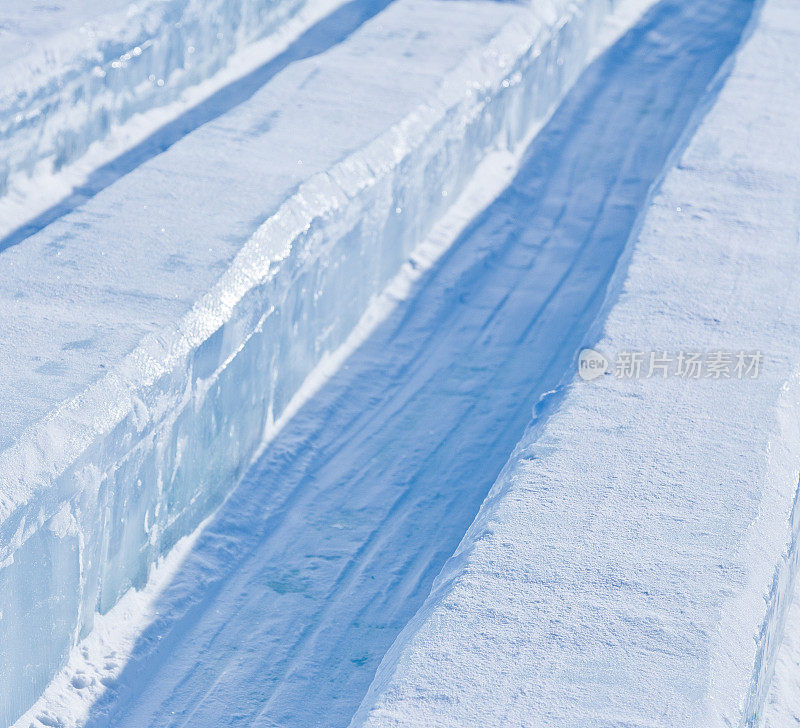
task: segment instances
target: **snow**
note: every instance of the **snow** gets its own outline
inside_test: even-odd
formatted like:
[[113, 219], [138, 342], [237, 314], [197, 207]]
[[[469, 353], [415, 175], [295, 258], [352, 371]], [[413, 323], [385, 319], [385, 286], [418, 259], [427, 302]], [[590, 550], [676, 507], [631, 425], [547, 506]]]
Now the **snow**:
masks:
[[[367, 306], [460, 192], [488, 151], [517, 143], [543, 118], [581, 68], [606, 3], [550, 3], [531, 9], [509, 3], [399, 0], [335, 48], [286, 67], [246, 101], [147, 160], [78, 207], [0, 255], [0, 333], [3, 337], [0, 427], [0, 644], [0, 717], [9, 723], [36, 698], [78, 640], [92, 628], [96, 607], [106, 613], [131, 586], [144, 586], [150, 566], [224, 499], [314, 366], [345, 339]], [[437, 33], [419, 32], [420, 23]]]
[[[105, 127], [96, 125], [82, 141], [88, 148], [74, 147], [69, 161], [54, 168], [52, 160], [44, 159], [27, 172], [22, 170], [12, 176], [5, 194], [0, 197], [0, 250], [17, 243], [78, 206], [155, 154], [163, 151], [192, 130], [218, 117], [243, 101], [290, 63], [318, 54], [345, 38], [369, 17], [378, 12], [390, 0], [351, 0], [343, 5], [341, 0], [305, 0], [300, 8], [260, 40], [246, 43], [230, 55], [221, 69], [191, 85], [161, 90], [152, 100], [153, 104]], [[60, 123], [70, 130], [75, 118], [61, 114]], [[23, 78], [30, 70], [23, 69], [19, 74]], [[48, 141], [43, 135], [36, 143]]]
[[[708, 113], [654, 196], [635, 242], [624, 282], [608, 302], [601, 329], [585, 341], [612, 359], [623, 351], [762, 351], [766, 361], [758, 379], [616, 378], [614, 374], [585, 382], [574, 376], [541, 402], [538, 412], [456, 552], [436, 580], [431, 595], [388, 652], [352, 726], [458, 726], [515, 725], [602, 726], [760, 726], [797, 571], [797, 497], [800, 468], [800, 303], [798, 297], [800, 166], [800, 75], [796, 56], [800, 41], [800, 9], [791, 0], [766, 0]], [[766, 716], [769, 725], [794, 725], [797, 632], [789, 631]], [[699, 14], [712, 3], [693, 3]], [[798, 624], [794, 606], [789, 630]]]
[[[511, 185], [464, 232], [414, 284], [414, 276], [436, 253], [416, 257], [390, 289], [406, 301], [379, 326], [370, 325], [333, 357], [334, 375], [300, 406], [286, 408], [293, 414], [204, 532], [152, 610], [159, 615], [142, 634], [100, 698], [88, 708], [91, 726], [190, 725], [344, 725], [357, 705], [385, 649], [424, 598], [436, 572], [455, 547], [530, 416], [530, 405], [555, 385], [593, 319], [640, 208], [711, 77], [725, 57], [746, 16], [746, 6], [707, 3], [690, 12], [657, 14], [586, 74], [533, 143]], [[73, 724], [74, 704], [95, 688], [74, 687], [90, 679], [79, 658], [57, 679], [67, 690], [46, 697], [32, 712]], [[657, 65], [638, 62], [661, 54], [665, 60]], [[668, 112], [673, 122], [665, 133], [663, 119]], [[715, 28], [715, 43], [708, 43], [709, 27]], [[627, 160], [647, 156], [633, 167]]]

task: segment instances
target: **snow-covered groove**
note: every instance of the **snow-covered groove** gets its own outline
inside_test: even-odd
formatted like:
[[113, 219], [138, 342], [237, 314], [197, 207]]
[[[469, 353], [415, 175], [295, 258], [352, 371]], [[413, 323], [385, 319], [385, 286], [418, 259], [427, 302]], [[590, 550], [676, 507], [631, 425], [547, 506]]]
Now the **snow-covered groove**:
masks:
[[[168, 588], [144, 614], [158, 615], [131, 646], [129, 624], [90, 636], [75, 649], [68, 665], [17, 725], [58, 720], [66, 726], [91, 726], [276, 725], [344, 725], [355, 710], [385, 649], [423, 600], [444, 559], [452, 553], [528, 420], [530, 404], [557, 382], [592, 317], [651, 180], [658, 175], [711, 72], [695, 73], [696, 61], [675, 52], [671, 63], [654, 67], [638, 62], [661, 54], [668, 43], [656, 40], [670, 25], [663, 22], [652, 30], [653, 42], [623, 44], [624, 51], [585, 74], [529, 148], [512, 183], [451, 246], [455, 230], [486, 205], [486, 184], [496, 185], [498, 173], [482, 165], [469, 187], [481, 191], [448, 211], [425, 250], [417, 252], [387, 293], [402, 299], [376, 330], [373, 315], [324, 368], [324, 385], [295, 413], [200, 537]], [[680, 27], [665, 35], [694, 46], [704, 38], [703, 27], [686, 34]], [[630, 153], [642, 161], [631, 170], [625, 162]], [[382, 295], [376, 305], [384, 314], [388, 301]], [[102, 623], [114, 625], [116, 606]], [[590, 186], [573, 182], [577, 170]], [[665, 113], [674, 121], [663, 128]]]
[[[17, 359], [3, 361], [10, 375], [2, 436], [0, 507], [0, 719], [10, 723], [35, 697], [64, 660], [71, 645], [91, 628], [95, 608], [107, 611], [129, 587], [144, 584], [151, 563], [220, 502], [259, 447], [264, 434], [323, 354], [343, 341], [367, 305], [460, 191], [488, 150], [516, 143], [546, 114], [581, 69], [607, 4], [604, 0], [537, 4], [536, 10], [502, 3], [401, 0], [339, 48], [278, 78], [248, 104], [199, 131], [94, 198], [85, 207], [0, 256], [0, 271], [7, 296], [3, 336]], [[203, 197], [195, 203], [170, 189], [176, 179], [191, 187], [182, 170], [209, 174], [197, 183], [224, 206], [228, 186], [253, 173], [251, 152], [236, 147], [249, 123], [260, 138], [282, 123], [266, 102], [286, 105], [287, 93], [318, 83], [331, 71], [342, 85], [342, 57], [351, 46], [360, 74], [368, 76], [367, 96], [350, 93], [346, 118], [363, 113], [363, 124], [350, 132], [374, 138], [326, 170], [314, 134], [331, 133], [352, 144], [341, 127], [325, 128], [341, 107], [337, 98], [316, 99], [313, 116], [322, 126], [309, 128], [295, 148], [279, 136], [268, 151], [277, 179], [291, 189], [297, 177], [280, 170], [289, 158], [312, 169], [288, 199], [280, 203], [280, 190], [265, 189], [263, 202], [246, 186], [237, 200], [228, 199], [225, 220], [234, 241], [215, 240]], [[174, 301], [142, 291], [113, 298], [111, 344], [106, 344], [109, 321], [94, 321], [82, 292], [91, 288], [112, 295], [119, 265], [137, 265], [136, 280], [157, 282], [165, 264], [177, 290]], [[239, 250], [237, 240], [249, 221], [234, 222], [244, 209], [241, 199], [272, 212]], [[140, 193], [144, 182], [165, 194], [164, 206], [143, 218]], [[425, 76], [412, 76], [403, 65], [430, 56]], [[242, 155], [232, 178], [217, 154]], [[420, 16], [441, 29], [435, 36], [417, 32]], [[186, 250], [201, 256], [197, 268], [186, 264]], [[400, 109], [403, 117], [374, 135]], [[217, 281], [202, 290], [209, 276], [222, 269]], [[53, 318], [54, 297], [65, 320]], [[398, 55], [387, 61], [387, 38]], [[382, 88], [385, 98], [378, 109], [374, 93]], [[40, 329], [31, 328], [24, 315], [34, 315]], [[41, 365], [24, 361], [28, 349]], [[91, 361], [108, 373], [92, 374]], [[381, 62], [368, 63], [379, 47]], [[25, 297], [24, 310], [12, 302]]]
[[[139, 639], [158, 618], [162, 605], [160, 601], [192, 547], [214, 518], [210, 517], [189, 535], [180, 540], [151, 570], [145, 588], [129, 590], [107, 613], [95, 616], [93, 630], [71, 649], [68, 662], [34, 704], [14, 723], [14, 728], [28, 728], [41, 718], [58, 720], [67, 728], [86, 725], [131, 660], [135, 658]], [[497, 150], [480, 164], [472, 181], [460, 198], [446, 213], [381, 294], [373, 299], [359, 322], [342, 345], [318, 363], [266, 434], [264, 439], [271, 443], [367, 340], [395, 309], [399, 302], [406, 300], [418, 281], [446, 251], [475, 215], [486, 207], [508, 185], [519, 160], [510, 150]]]
[[597, 349], [614, 361], [623, 352], [761, 352], [765, 363], [756, 379], [618, 378], [611, 375], [590, 382], [572, 381], [552, 415], [531, 425], [456, 553], [437, 580], [431, 596], [388, 653], [353, 726], [692, 726], [759, 726], [797, 570], [797, 498], [800, 463], [800, 208], [800, 65], [800, 8], [790, 0], [765, 0], [712, 107], [674, 169], [670, 170], [646, 215], [619, 298], [611, 305]]
[[175, 102], [185, 90], [216, 74], [241, 48], [277, 31], [307, 5], [304, 0], [146, 0], [140, 3], [119, 0], [96, 7], [86, 5], [100, 14], [88, 17], [59, 5], [38, 9], [40, 27], [27, 28], [38, 13], [27, 6], [16, 29], [13, 6], [9, 9], [11, 34], [0, 35], [0, 194], [6, 191], [12, 179], [56, 171], [76, 160], [94, 142], [104, 139], [110, 130], [137, 114]]

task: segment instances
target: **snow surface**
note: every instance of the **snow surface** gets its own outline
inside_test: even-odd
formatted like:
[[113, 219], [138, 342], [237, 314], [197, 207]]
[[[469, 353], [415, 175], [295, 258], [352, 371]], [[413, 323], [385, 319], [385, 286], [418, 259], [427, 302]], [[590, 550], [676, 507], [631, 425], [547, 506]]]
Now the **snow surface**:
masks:
[[[244, 101], [289, 64], [319, 54], [340, 42], [392, 0], [304, 0], [301, 7], [260, 40], [246, 43], [229, 56], [221, 69], [191, 85], [172, 88], [153, 99], [154, 103], [129, 116], [127, 120], [85, 130], [87, 134], [80, 144], [89, 144], [85, 151], [75, 147], [68, 162], [56, 168], [46, 159], [27, 172], [19, 170], [0, 199], [0, 250], [18, 243], [77, 207], [150, 158], [164, 151], [189, 132], [215, 119]], [[77, 117], [61, 114], [60, 121], [64, 128], [71, 128]], [[213, 65], [205, 64], [208, 72], [213, 71]]]
[[134, 169], [77, 208], [0, 255], [0, 333], [3, 337], [0, 427], [0, 644], [0, 717], [9, 723], [36, 698], [77, 640], [91, 628], [96, 606], [105, 613], [130, 586], [144, 585], [150, 565], [224, 498], [314, 365], [346, 337], [369, 302], [458, 195], [487, 151], [517, 143], [548, 111], [581, 69], [606, 2], [539, 4], [536, 9], [506, 3], [401, 0], [329, 52], [288, 66], [252, 97]]
[[[388, 653], [352, 726], [665, 726], [759, 726], [797, 570], [797, 498], [800, 464], [800, 302], [798, 298], [800, 207], [800, 6], [791, 0], [767, 0], [715, 102], [675, 167], [669, 172], [646, 215], [619, 298], [614, 298], [595, 347], [611, 357], [624, 350], [667, 351], [761, 350], [766, 360], [761, 376], [753, 380], [619, 379], [610, 375], [588, 383], [575, 379], [546, 400], [455, 554], [436, 581], [431, 596]], [[785, 673], [774, 689], [788, 699], [784, 719], [797, 708]], [[781, 670], [792, 670], [792, 634], [785, 647]], [[772, 704], [766, 717], [777, 726], [776, 709]], [[694, 3], [702, 13], [712, 4]]]

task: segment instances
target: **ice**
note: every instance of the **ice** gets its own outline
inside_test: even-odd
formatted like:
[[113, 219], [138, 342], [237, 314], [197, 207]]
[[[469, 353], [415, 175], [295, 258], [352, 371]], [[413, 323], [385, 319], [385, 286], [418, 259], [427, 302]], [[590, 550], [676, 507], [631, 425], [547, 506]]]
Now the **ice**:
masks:
[[345, 339], [363, 311], [459, 193], [488, 151], [514, 145], [541, 121], [582, 67], [607, 2], [551, 2], [531, 8], [511, 3], [399, 0], [332, 51], [289, 66], [247, 101], [155, 156], [72, 212], [0, 255], [0, 333], [3, 339], [0, 426], [0, 644], [0, 719], [10, 722], [30, 704], [65, 659], [70, 646], [91, 628], [95, 611], [106, 612], [129, 588], [144, 585], [152, 563], [220, 503], [315, 364]]
[[104, 138], [112, 127], [122, 124], [135, 114], [175, 101], [185, 89], [215, 74], [238, 50], [273, 32], [305, 6], [307, 0], [147, 0], [137, 3], [126, 0], [89, 0], [60, 4], [31, 3], [27, 0], [5, 0], [0, 28], [0, 194], [14, 177], [58, 169], [78, 158], [93, 142]]
[[[765, 0], [712, 107], [647, 209], [622, 289], [611, 300], [602, 333], [591, 344], [612, 359], [624, 351], [760, 351], [766, 359], [759, 377], [745, 380], [619, 379], [612, 375], [584, 382], [575, 378], [546, 399], [459, 548], [438, 579], [429, 600], [388, 653], [353, 726], [468, 726], [504, 725], [716, 727], [759, 726], [798, 567], [798, 476], [800, 469], [800, 303], [798, 299], [798, 201], [800, 194], [800, 73], [795, 55], [800, 44], [800, 10], [792, 0]], [[790, 667], [793, 636], [781, 662]], [[772, 698], [769, 720], [778, 713]]]
[[777, 656], [774, 675], [770, 687], [763, 715], [763, 728], [795, 728], [800, 718], [800, 599], [798, 599], [798, 584], [796, 579], [794, 592], [785, 627], [784, 635]]

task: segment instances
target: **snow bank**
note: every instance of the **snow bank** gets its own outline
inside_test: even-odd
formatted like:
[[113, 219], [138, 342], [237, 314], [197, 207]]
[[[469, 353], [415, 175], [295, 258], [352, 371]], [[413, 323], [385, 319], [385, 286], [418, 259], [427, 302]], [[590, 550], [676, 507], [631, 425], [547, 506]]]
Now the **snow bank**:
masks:
[[798, 475], [800, 471], [800, 271], [800, 65], [800, 8], [791, 0], [766, 0], [752, 33], [737, 54], [731, 74], [676, 167], [669, 172], [646, 215], [619, 298], [610, 307], [597, 348], [613, 361], [625, 352], [762, 352], [765, 362], [758, 378], [696, 379], [674, 376], [619, 380], [613, 372], [594, 381], [576, 380], [546, 401], [483, 506], [473, 526], [435, 584], [429, 600], [388, 653], [352, 726], [665, 726], [759, 726], [798, 564]]
[[83, 0], [79, 3], [42, 5], [24, 0], [10, 0], [3, 5], [3, 23], [0, 27], [0, 194], [5, 190], [11, 177], [31, 174], [36, 170], [54, 171], [75, 160], [91, 143], [106, 136], [111, 127], [127, 121], [132, 115], [175, 101], [184, 90], [218, 72], [236, 51], [276, 30], [306, 5], [306, 0], [154, 0], [144, 2]]
[[453, 0], [400, 0], [333, 50], [285, 69], [247, 102], [190, 135], [98, 194], [82, 207], [0, 255], [0, 360], [5, 376], [0, 385], [0, 517], [0, 714], [8, 724], [31, 703], [66, 657], [71, 645], [91, 628], [96, 609], [106, 612], [130, 587], [144, 585], [150, 566], [218, 504], [253, 457], [312, 367], [344, 340], [369, 302], [457, 196], [487, 151], [516, 144], [543, 118], [581, 68], [607, 2], [538, 2], [535, 10], [515, 4]]

